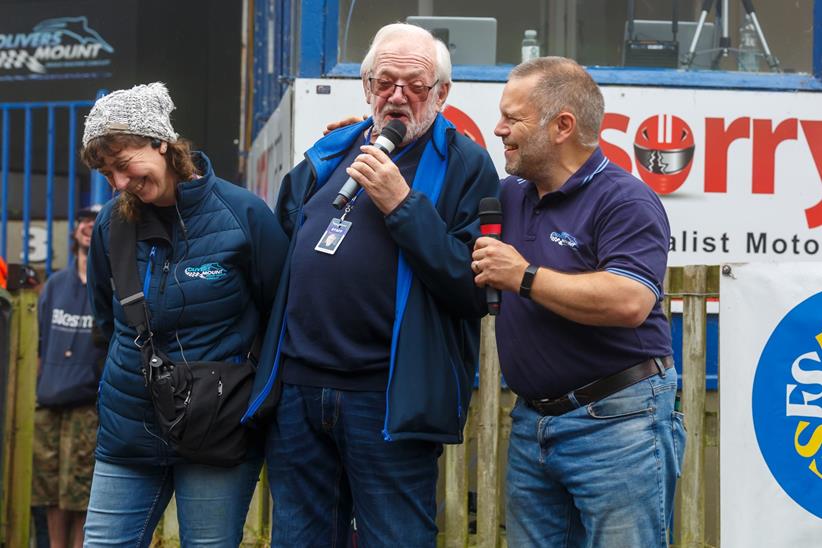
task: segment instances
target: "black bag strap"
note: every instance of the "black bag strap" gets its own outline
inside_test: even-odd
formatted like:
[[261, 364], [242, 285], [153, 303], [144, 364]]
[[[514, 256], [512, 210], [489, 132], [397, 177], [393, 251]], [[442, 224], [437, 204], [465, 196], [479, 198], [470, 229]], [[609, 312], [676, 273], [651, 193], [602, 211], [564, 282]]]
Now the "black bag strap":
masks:
[[128, 325], [136, 329], [139, 339], [147, 340], [151, 338], [150, 325], [150, 315], [140, 282], [137, 261], [137, 228], [135, 223], [129, 222], [115, 209], [111, 217], [109, 236], [109, 252], [112, 275], [112, 284], [119, 297], [119, 301], [124, 310]]

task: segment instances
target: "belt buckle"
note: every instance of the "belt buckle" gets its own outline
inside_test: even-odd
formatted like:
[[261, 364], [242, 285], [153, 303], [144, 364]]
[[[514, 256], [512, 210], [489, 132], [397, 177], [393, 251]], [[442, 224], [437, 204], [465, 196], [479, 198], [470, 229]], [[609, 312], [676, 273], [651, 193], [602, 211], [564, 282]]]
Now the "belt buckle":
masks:
[[[566, 395], [551, 399], [549, 398], [545, 398], [538, 400], [534, 400], [531, 405], [544, 416], [557, 416], [568, 411], [568, 409], [565, 409], [571, 402], [566, 393]], [[559, 407], [560, 413], [555, 412], [557, 407]]]

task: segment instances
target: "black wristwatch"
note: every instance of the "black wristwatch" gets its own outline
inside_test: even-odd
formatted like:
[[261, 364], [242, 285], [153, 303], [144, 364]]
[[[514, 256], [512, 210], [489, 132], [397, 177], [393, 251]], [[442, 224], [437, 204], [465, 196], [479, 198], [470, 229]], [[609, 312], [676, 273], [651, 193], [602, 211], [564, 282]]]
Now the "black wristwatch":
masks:
[[540, 267], [536, 265], [530, 264], [525, 271], [521, 282], [519, 291], [519, 295], [524, 298], [530, 298], [531, 289], [535, 276], [537, 272]]

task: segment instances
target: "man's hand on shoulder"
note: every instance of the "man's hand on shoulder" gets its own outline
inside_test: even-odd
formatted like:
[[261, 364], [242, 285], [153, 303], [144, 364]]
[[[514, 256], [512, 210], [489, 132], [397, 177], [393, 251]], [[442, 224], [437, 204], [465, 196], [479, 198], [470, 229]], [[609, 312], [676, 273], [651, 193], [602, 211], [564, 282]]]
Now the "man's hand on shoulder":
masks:
[[332, 131], [350, 125], [354, 124], [359, 123], [367, 119], [367, 114], [362, 116], [350, 116], [341, 120], [334, 122], [328, 124], [323, 132], [323, 135], [326, 135]]

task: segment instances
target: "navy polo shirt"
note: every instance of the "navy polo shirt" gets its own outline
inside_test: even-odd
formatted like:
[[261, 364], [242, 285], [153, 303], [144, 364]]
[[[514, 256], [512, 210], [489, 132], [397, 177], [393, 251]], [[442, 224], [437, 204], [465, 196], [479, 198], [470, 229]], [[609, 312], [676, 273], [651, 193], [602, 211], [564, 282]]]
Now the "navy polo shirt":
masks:
[[519, 395], [529, 399], [556, 397], [650, 358], [671, 355], [671, 337], [668, 323], [661, 309], [662, 286], [666, 268], [670, 229], [666, 213], [658, 197], [646, 184], [607, 160], [598, 147], [583, 166], [559, 189], [539, 198], [533, 182], [510, 176], [501, 182], [501, 201], [503, 209], [502, 240], [514, 246], [530, 263], [567, 273], [606, 271], [630, 278], [643, 284], [657, 296], [657, 302], [647, 320], [637, 328], [589, 326], [570, 321], [533, 302], [514, 293], [504, 292], [496, 327], [501, 369], [509, 386]]
[[[361, 152], [362, 139], [357, 139], [326, 183], [305, 203], [303, 210], [303, 223], [298, 233], [293, 254], [286, 312], [287, 326], [282, 348], [284, 381], [291, 384], [325, 387], [347, 390], [386, 390], [395, 307], [398, 249], [385, 224], [385, 217], [364, 191], [359, 194], [346, 218], [352, 225], [334, 254], [330, 255], [314, 250], [332, 218], [339, 218], [343, 212], [330, 205], [348, 177], [345, 170]], [[403, 177], [410, 185], [414, 178], [419, 161], [430, 136], [430, 130], [415, 141], [391, 155]]]

